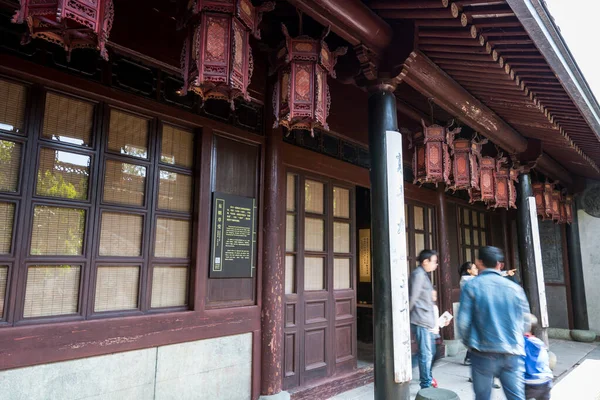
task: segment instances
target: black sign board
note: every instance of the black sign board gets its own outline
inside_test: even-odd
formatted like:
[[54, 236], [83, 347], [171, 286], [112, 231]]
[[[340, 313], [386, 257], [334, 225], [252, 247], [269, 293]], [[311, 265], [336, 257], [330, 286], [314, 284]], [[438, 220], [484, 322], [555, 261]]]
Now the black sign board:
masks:
[[211, 265], [209, 277], [214, 278], [248, 278], [254, 276], [256, 253], [256, 203], [254, 198], [250, 198], [215, 192], [213, 196], [211, 249]]

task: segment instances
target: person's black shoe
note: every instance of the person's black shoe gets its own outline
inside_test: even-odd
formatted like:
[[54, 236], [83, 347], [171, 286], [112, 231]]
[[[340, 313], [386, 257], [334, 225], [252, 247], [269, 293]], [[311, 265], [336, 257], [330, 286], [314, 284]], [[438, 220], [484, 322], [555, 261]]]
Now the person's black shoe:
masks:
[[472, 383], [472, 381], [473, 383], [472, 378], [468, 378], [468, 382]]
[[495, 389], [499, 389], [502, 387], [496, 383], [493, 383], [492, 387]]
[[464, 365], [469, 366], [471, 365], [471, 360], [469, 358], [465, 357], [464, 361]]

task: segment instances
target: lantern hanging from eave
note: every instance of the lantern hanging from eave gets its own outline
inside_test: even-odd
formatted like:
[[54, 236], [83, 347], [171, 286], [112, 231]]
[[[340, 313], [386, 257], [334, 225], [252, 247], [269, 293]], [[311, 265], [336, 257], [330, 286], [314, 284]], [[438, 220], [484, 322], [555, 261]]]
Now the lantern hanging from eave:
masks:
[[449, 146], [452, 158], [452, 162], [451, 185], [447, 188], [454, 191], [459, 190], [468, 190], [472, 185], [472, 165], [470, 161], [471, 151], [471, 142], [467, 139], [457, 139]]
[[496, 165], [496, 161], [493, 157], [481, 157], [480, 164], [480, 200], [484, 202], [489, 204], [495, 201], [495, 190], [494, 177]]
[[552, 190], [551, 210], [552, 210], [551, 214], [552, 220], [556, 222], [560, 222], [560, 210], [561, 196], [560, 191], [556, 190]]
[[190, 91], [199, 95], [203, 102], [208, 99], [218, 99], [230, 102], [232, 110], [234, 106], [234, 100], [239, 97], [249, 101], [248, 88], [253, 71], [252, 51], [249, 42], [251, 34], [260, 40], [260, 32], [258, 28], [263, 12], [274, 10], [274, 2], [267, 2], [258, 7], [254, 7], [250, 0], [233, 0], [209, 1], [198, 0], [189, 4], [188, 13], [192, 15], [185, 21], [187, 34], [182, 51], [181, 60], [184, 85], [178, 94], [185, 95]]
[[309, 130], [314, 137], [314, 128], [329, 130], [327, 119], [329, 113], [331, 100], [327, 80], [328, 75], [335, 78], [335, 66], [339, 56], [346, 54], [348, 47], [340, 47], [331, 52], [324, 40], [330, 31], [327, 27], [320, 39], [301, 34], [297, 37], [291, 38], [286, 26], [282, 24], [282, 31], [285, 37], [285, 42], [278, 52], [274, 63], [277, 74], [277, 80], [273, 95], [273, 106], [275, 119], [274, 128], [282, 126], [290, 130], [298, 129]]
[[572, 224], [573, 220], [572, 205], [573, 200], [573, 196], [568, 194], [565, 198], [565, 205], [566, 221], [568, 224]]
[[545, 217], [545, 203], [544, 188], [544, 184], [540, 182], [532, 183], [532, 188], [535, 199], [536, 204], [536, 208], [538, 216]]
[[552, 205], [553, 199], [553, 184], [546, 182], [544, 185], [543, 197], [544, 201], [544, 214], [541, 216], [545, 219], [552, 219], [553, 213], [553, 209]]
[[61, 46], [67, 51], [67, 58], [70, 58], [71, 50], [79, 48], [91, 48], [98, 49], [103, 59], [108, 61], [108, 54], [106, 46], [112, 26], [114, 15], [113, 0], [21, 0], [19, 9], [15, 14], [12, 20], [13, 23], [27, 23], [28, 31], [23, 39], [23, 44], [27, 44], [31, 39], [40, 38]]
[[509, 208], [509, 191], [510, 169], [507, 164], [507, 160], [505, 157], [501, 157], [496, 160], [496, 167], [494, 171], [494, 198], [493, 203], [489, 206], [496, 208]]
[[461, 131], [460, 127], [451, 130], [435, 124], [428, 127], [422, 119], [423, 132], [415, 135], [414, 143], [415, 147], [413, 157], [414, 183], [419, 184], [431, 183], [436, 185], [440, 183], [444, 183], [450, 187], [451, 160], [449, 150], [448, 141], [452, 142], [455, 135]]
[[[514, 209], [518, 208], [516, 203], [517, 199], [517, 194], [516, 183], [518, 183], [519, 169], [513, 167], [510, 170], [508, 183], [509, 195], [509, 207]], [[536, 201], [537, 203], [537, 198]]]

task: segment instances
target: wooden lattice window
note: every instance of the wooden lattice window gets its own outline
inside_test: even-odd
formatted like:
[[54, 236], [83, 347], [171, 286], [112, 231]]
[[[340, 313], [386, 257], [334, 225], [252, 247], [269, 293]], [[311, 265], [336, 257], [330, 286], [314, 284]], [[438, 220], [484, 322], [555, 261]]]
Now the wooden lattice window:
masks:
[[490, 232], [488, 223], [486, 213], [478, 210], [466, 207], [458, 207], [459, 217], [459, 234], [461, 246], [461, 263], [470, 261], [474, 263], [477, 257], [479, 248], [485, 246], [489, 243]]
[[[151, 309], [174, 310], [186, 309], [188, 305], [194, 204], [194, 134], [192, 130], [152, 118], [63, 93], [48, 91], [0, 78], [0, 322], [15, 323], [23, 319], [84, 319], [94, 316], [114, 316], [147, 312]], [[29, 108], [29, 95], [37, 95], [44, 106]], [[32, 174], [24, 177], [25, 164]], [[28, 124], [29, 120], [37, 118], [38, 123]], [[23, 237], [23, 246], [15, 240]], [[7, 302], [15, 298], [14, 306]]]

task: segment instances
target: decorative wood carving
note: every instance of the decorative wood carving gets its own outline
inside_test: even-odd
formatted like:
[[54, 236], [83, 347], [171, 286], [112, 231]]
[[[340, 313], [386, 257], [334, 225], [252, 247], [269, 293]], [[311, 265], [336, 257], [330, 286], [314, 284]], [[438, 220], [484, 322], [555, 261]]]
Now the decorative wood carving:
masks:
[[572, 224], [573, 220], [572, 207], [573, 200], [573, 196], [572, 195], [568, 195], [566, 196], [565, 197], [565, 211], [566, 221], [568, 224]]
[[40, 38], [63, 47], [67, 52], [69, 57], [72, 50], [78, 48], [91, 48], [98, 49], [103, 59], [108, 60], [106, 45], [112, 26], [114, 15], [113, 0], [21, 0], [19, 9], [15, 14], [12, 20], [13, 23], [27, 23], [28, 31], [22, 39], [22, 44], [27, 44], [31, 39]]
[[495, 208], [509, 208], [509, 192], [510, 170], [507, 163], [508, 161], [506, 157], [502, 157], [496, 160], [496, 167], [494, 173], [494, 202], [491, 206]]
[[413, 156], [413, 164], [415, 176], [414, 183], [418, 184], [431, 183], [436, 185], [440, 183], [444, 183], [450, 187], [450, 175], [452, 166], [449, 149], [448, 142], [452, 143], [455, 135], [460, 132], [461, 127], [450, 130], [439, 125], [426, 126], [425, 122], [422, 119], [423, 132], [415, 135], [414, 142], [415, 148]]
[[552, 190], [551, 205], [551, 214], [552, 220], [556, 222], [560, 222], [560, 210], [561, 196], [560, 191], [556, 190]]
[[[515, 209], [517, 208], [516, 202], [517, 198], [517, 194], [516, 183], [518, 183], [519, 169], [515, 168], [510, 168], [510, 176], [508, 181], [509, 197], [509, 207]], [[536, 199], [536, 205], [537, 203], [537, 197]]]
[[253, 59], [249, 41], [251, 33], [255, 38], [260, 39], [260, 32], [258, 28], [263, 12], [274, 10], [275, 2], [267, 2], [258, 7], [254, 7], [250, 0], [200, 0], [189, 3], [185, 20], [187, 34], [182, 51], [181, 62], [184, 84], [179, 94], [186, 96], [189, 91], [199, 95], [203, 101], [207, 99], [219, 99], [229, 101], [233, 110], [235, 99], [239, 97], [249, 100], [247, 89], [253, 72]]
[[326, 121], [330, 110], [330, 95], [327, 80], [328, 75], [335, 77], [335, 66], [339, 56], [346, 54], [348, 47], [341, 47], [331, 52], [324, 40], [330, 31], [328, 27], [320, 39], [314, 39], [309, 36], [303, 35], [293, 38], [289, 34], [286, 26], [282, 24], [282, 30], [285, 37], [285, 44], [277, 53], [275, 65], [278, 75], [273, 96], [273, 104], [275, 119], [274, 127], [283, 126], [290, 130], [297, 129], [310, 130], [313, 135], [315, 127], [330, 130]]
[[491, 157], [482, 157], [480, 161], [480, 200], [488, 204], [495, 201], [495, 190], [494, 177], [496, 165], [496, 160]]
[[551, 183], [547, 182], [544, 185], [543, 200], [544, 198], [544, 210], [543, 217], [544, 219], [553, 217], [552, 216], [552, 204], [553, 186]]
[[532, 187], [536, 203], [536, 207], [538, 216], [545, 217], [546, 213], [545, 212], [545, 201], [544, 188], [544, 184], [540, 182], [532, 183]]

